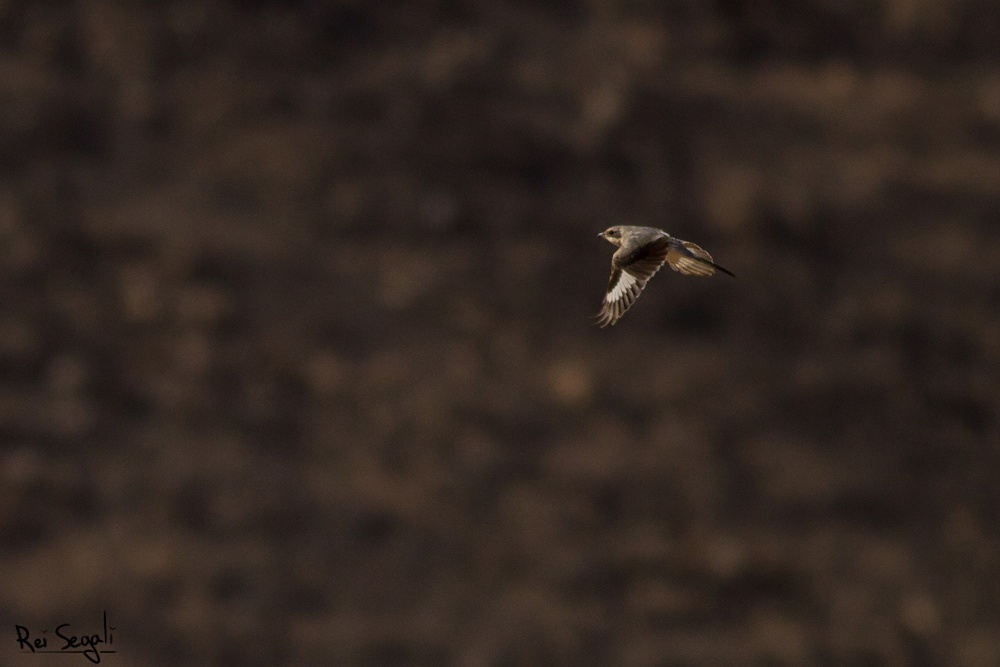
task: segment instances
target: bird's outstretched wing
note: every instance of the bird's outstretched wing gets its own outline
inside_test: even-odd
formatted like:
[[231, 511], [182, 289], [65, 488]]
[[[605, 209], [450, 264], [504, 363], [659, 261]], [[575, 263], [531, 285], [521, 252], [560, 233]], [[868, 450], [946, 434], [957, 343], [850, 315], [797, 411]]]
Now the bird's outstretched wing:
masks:
[[614, 267], [611, 276], [601, 312], [596, 316], [597, 322], [602, 328], [610, 324], [614, 324], [628, 309], [638, 297], [646, 283], [618, 267]]
[[664, 237], [638, 247], [623, 255], [616, 252], [612, 262], [613, 268], [601, 311], [597, 316], [597, 322], [602, 328], [617, 321], [631, 306], [639, 296], [648, 281], [667, 260], [670, 250], [669, 237]]
[[669, 249], [666, 255], [666, 260], [673, 270], [686, 274], [709, 276], [714, 274], [718, 270], [730, 276], [734, 275], [728, 270], [714, 263], [710, 254], [698, 245], [694, 243], [671, 238]]

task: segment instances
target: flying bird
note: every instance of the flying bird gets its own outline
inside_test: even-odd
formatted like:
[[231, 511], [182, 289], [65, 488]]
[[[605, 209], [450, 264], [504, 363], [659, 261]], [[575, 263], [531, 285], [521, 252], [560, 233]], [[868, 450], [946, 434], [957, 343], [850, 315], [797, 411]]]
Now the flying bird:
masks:
[[678, 239], [659, 229], [649, 227], [620, 225], [611, 227], [597, 235], [618, 247], [612, 258], [612, 271], [601, 312], [596, 316], [597, 322], [602, 328], [619, 320], [636, 300], [651, 277], [667, 262], [673, 270], [686, 274], [710, 276], [717, 270], [734, 277], [731, 272], [715, 263], [709, 253], [696, 244]]

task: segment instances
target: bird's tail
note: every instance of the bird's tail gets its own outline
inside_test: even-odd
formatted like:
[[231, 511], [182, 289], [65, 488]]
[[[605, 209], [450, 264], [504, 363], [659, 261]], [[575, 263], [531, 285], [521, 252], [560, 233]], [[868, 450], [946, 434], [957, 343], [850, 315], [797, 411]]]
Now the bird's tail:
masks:
[[703, 262], [710, 265], [715, 269], [731, 277], [735, 278], [736, 276], [732, 272], [725, 268], [709, 260], [699, 259]]
[[[671, 246], [677, 250], [672, 257], [668, 254], [668, 260], [673, 268], [683, 273], [699, 275], [711, 275], [716, 270], [735, 278], [734, 274], [727, 269], [715, 263], [711, 255], [695, 243], [678, 239], [671, 239]], [[708, 270], [708, 266], [713, 270]]]

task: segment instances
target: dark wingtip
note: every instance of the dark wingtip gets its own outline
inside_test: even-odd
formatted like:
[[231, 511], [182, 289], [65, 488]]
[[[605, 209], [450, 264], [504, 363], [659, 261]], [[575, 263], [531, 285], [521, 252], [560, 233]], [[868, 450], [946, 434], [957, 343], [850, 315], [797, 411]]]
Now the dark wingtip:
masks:
[[731, 277], [736, 278], [735, 274], [723, 267], [713, 262], [709, 262], [714, 268], [721, 272], [730, 276]]

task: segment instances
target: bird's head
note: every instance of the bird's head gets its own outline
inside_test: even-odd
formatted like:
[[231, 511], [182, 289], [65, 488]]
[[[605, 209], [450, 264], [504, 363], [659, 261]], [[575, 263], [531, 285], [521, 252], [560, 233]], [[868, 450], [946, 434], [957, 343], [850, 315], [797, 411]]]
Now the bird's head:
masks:
[[616, 246], [620, 247], [623, 239], [623, 229], [619, 226], [613, 226], [597, 235]]

